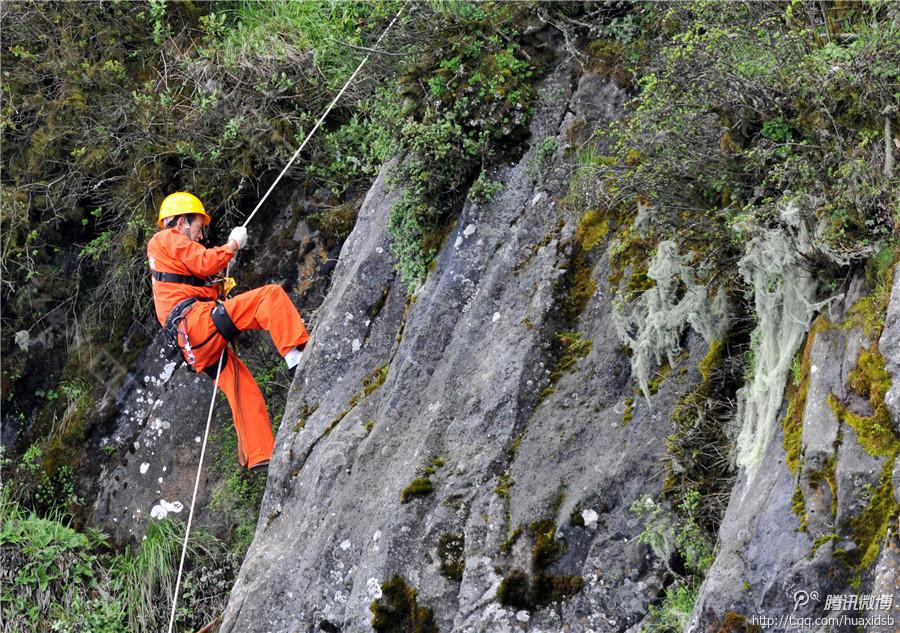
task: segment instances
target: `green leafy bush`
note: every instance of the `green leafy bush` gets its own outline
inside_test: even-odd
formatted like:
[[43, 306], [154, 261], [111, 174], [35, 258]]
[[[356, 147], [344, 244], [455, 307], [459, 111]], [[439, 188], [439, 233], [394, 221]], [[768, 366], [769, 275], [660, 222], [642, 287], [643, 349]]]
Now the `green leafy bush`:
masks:
[[[154, 522], [149, 525], [145, 540], [137, 550], [118, 553], [109, 550], [106, 535], [97, 530], [77, 531], [58, 514], [41, 517], [30, 511], [26, 512], [10, 495], [8, 487], [0, 495], [0, 598], [5, 624], [14, 630], [107, 633], [133, 632], [164, 629], [168, 622], [175, 579], [184, 533], [183, 526], [169, 521]], [[211, 620], [221, 609], [236, 566], [216, 540], [201, 530], [193, 533], [188, 552], [184, 589], [175, 624], [194, 630]]]
[[[399, 116], [384, 121], [385, 126], [396, 140], [396, 152], [404, 158], [392, 174], [392, 181], [405, 192], [390, 212], [389, 223], [397, 269], [412, 290], [421, 283], [440, 245], [446, 223], [460, 204], [469, 184], [482, 167], [498, 154], [501, 142], [520, 130], [529, 119], [534, 92], [530, 81], [535, 72], [515, 42], [511, 21], [517, 9], [506, 6], [484, 5], [477, 10], [448, 12], [442, 29], [449, 37], [435, 46], [399, 80], [408, 102]], [[481, 186], [479, 196], [491, 191]]]

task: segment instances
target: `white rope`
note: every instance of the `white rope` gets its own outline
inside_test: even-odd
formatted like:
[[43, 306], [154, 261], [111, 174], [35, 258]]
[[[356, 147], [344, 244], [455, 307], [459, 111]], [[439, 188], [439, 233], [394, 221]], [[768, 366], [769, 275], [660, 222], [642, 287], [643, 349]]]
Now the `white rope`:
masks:
[[[226, 354], [227, 346], [221, 353], [214, 383], [208, 418], [206, 424], [190, 507], [181, 554], [172, 604], [168, 633], [172, 633], [174, 624], [182, 574], [200, 479], [208, 438], [222, 364]], [[291, 166], [343, 94], [369, 59], [384, 37], [400, 16], [405, 7], [401, 6], [397, 14], [375, 43], [373, 50], [360, 63], [344, 85], [328, 106], [292, 157], [251, 213], [241, 226], [246, 227], [278, 183]], [[232, 261], [228, 263], [228, 268], [230, 271]]]
[[[245, 221], [242, 226], [246, 228], [254, 216], [278, 183], [291, 166], [327, 116], [352, 82], [361, 69], [373, 54], [370, 51], [360, 63], [337, 95], [333, 99], [287, 164], [272, 184]], [[378, 45], [400, 16], [405, 7], [401, 7], [397, 14], [375, 43], [372, 50], [377, 50]]]
[[174, 624], [181, 580], [194, 510], [207, 443], [215, 403], [216, 393], [219, 382], [220, 373], [227, 350], [227, 345], [220, 355], [206, 424], [191, 502], [178, 570], [176, 584], [173, 597], [168, 633], [172, 633]]

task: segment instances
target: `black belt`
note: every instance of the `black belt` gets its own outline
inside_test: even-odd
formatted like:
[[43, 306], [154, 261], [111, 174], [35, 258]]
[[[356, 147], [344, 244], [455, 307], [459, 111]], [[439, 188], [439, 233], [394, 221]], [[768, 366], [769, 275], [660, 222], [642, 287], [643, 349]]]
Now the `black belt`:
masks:
[[158, 281], [187, 284], [194, 286], [209, 286], [212, 285], [203, 279], [190, 275], [182, 275], [174, 273], [162, 272], [151, 270], [151, 274], [152, 278]]

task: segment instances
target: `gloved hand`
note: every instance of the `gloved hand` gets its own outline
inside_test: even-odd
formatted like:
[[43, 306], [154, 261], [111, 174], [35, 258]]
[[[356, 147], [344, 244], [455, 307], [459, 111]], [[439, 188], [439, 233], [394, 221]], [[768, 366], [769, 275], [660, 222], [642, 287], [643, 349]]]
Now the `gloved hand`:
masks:
[[246, 228], [242, 227], [235, 227], [229, 235], [228, 241], [234, 241], [238, 244], [238, 249], [244, 248], [247, 242], [248, 238], [248, 234]]

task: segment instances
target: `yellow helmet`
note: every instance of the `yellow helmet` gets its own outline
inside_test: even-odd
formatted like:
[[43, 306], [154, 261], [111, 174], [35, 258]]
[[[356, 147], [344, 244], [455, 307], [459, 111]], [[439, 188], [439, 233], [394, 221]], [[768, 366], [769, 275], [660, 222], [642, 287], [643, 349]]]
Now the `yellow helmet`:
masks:
[[198, 214], [202, 216], [202, 221], [204, 225], [208, 225], [211, 220], [210, 216], [206, 213], [202, 203], [197, 197], [190, 193], [186, 192], [178, 192], [168, 195], [162, 202], [159, 209], [158, 220], [158, 224], [161, 229], [165, 226], [165, 219], [175, 216], [187, 214]]

